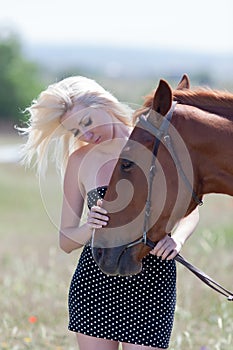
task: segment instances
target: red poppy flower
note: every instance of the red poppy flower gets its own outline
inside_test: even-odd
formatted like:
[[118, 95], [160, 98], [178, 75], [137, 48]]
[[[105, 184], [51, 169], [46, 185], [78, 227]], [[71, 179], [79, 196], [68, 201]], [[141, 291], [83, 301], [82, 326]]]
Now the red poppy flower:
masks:
[[28, 319], [29, 323], [33, 323], [32, 324], [37, 322], [37, 317], [35, 316], [30, 316]]

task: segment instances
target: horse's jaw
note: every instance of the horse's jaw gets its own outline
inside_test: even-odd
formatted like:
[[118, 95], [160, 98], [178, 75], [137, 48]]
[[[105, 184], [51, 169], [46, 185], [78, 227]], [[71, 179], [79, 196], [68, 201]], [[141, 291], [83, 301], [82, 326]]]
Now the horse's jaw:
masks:
[[141, 272], [142, 268], [142, 264], [141, 260], [138, 260], [135, 253], [133, 248], [127, 248], [127, 245], [114, 248], [92, 248], [93, 257], [99, 267], [104, 274], [115, 276], [115, 275], [124, 276], [128, 276], [137, 274]]

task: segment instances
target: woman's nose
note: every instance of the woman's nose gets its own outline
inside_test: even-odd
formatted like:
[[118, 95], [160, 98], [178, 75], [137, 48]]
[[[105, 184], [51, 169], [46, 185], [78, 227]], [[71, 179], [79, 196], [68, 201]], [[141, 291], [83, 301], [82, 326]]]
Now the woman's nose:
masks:
[[93, 133], [89, 131], [87, 131], [83, 133], [82, 138], [87, 142], [88, 142], [92, 139], [93, 135]]

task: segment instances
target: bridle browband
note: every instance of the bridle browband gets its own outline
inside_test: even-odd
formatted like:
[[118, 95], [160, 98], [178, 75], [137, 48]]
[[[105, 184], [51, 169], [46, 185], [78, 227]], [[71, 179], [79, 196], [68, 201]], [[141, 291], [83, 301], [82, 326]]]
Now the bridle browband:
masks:
[[[143, 233], [142, 237], [137, 240], [130, 243], [126, 246], [126, 250], [127, 249], [141, 243], [148, 246], [152, 249], [156, 246], [157, 243], [152, 241], [147, 237], [151, 207], [152, 186], [155, 175], [156, 169], [156, 162], [159, 146], [162, 141], [165, 146], [168, 150], [176, 166], [178, 171], [186, 186], [191, 193], [193, 199], [198, 205], [202, 205], [203, 203], [201, 199], [199, 199], [187, 177], [184, 172], [180, 162], [172, 145], [171, 139], [168, 131], [176, 104], [176, 102], [173, 102], [171, 107], [167, 114], [163, 118], [162, 122], [159, 128], [158, 128], [148, 120], [148, 116], [156, 112], [150, 109], [146, 116], [142, 115], [139, 118], [138, 127], [142, 127], [145, 131], [146, 130], [151, 134], [155, 136], [155, 140], [154, 144], [151, 164], [149, 172], [149, 177], [148, 194], [145, 207], [145, 213], [143, 227]], [[227, 297], [228, 301], [233, 301], [233, 293], [229, 291], [216, 282], [210, 277], [189, 262], [179, 254], [177, 254], [174, 259], [182, 264], [192, 272], [206, 284], [213, 289]]]

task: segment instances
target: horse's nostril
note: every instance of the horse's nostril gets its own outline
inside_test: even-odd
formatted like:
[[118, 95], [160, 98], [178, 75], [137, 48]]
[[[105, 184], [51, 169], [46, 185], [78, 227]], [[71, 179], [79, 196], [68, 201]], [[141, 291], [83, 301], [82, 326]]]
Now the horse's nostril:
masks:
[[92, 252], [93, 252], [94, 259], [95, 259], [98, 264], [103, 254], [103, 249], [101, 248], [93, 248]]
[[101, 257], [103, 252], [101, 248], [97, 248], [97, 256], [99, 260]]

